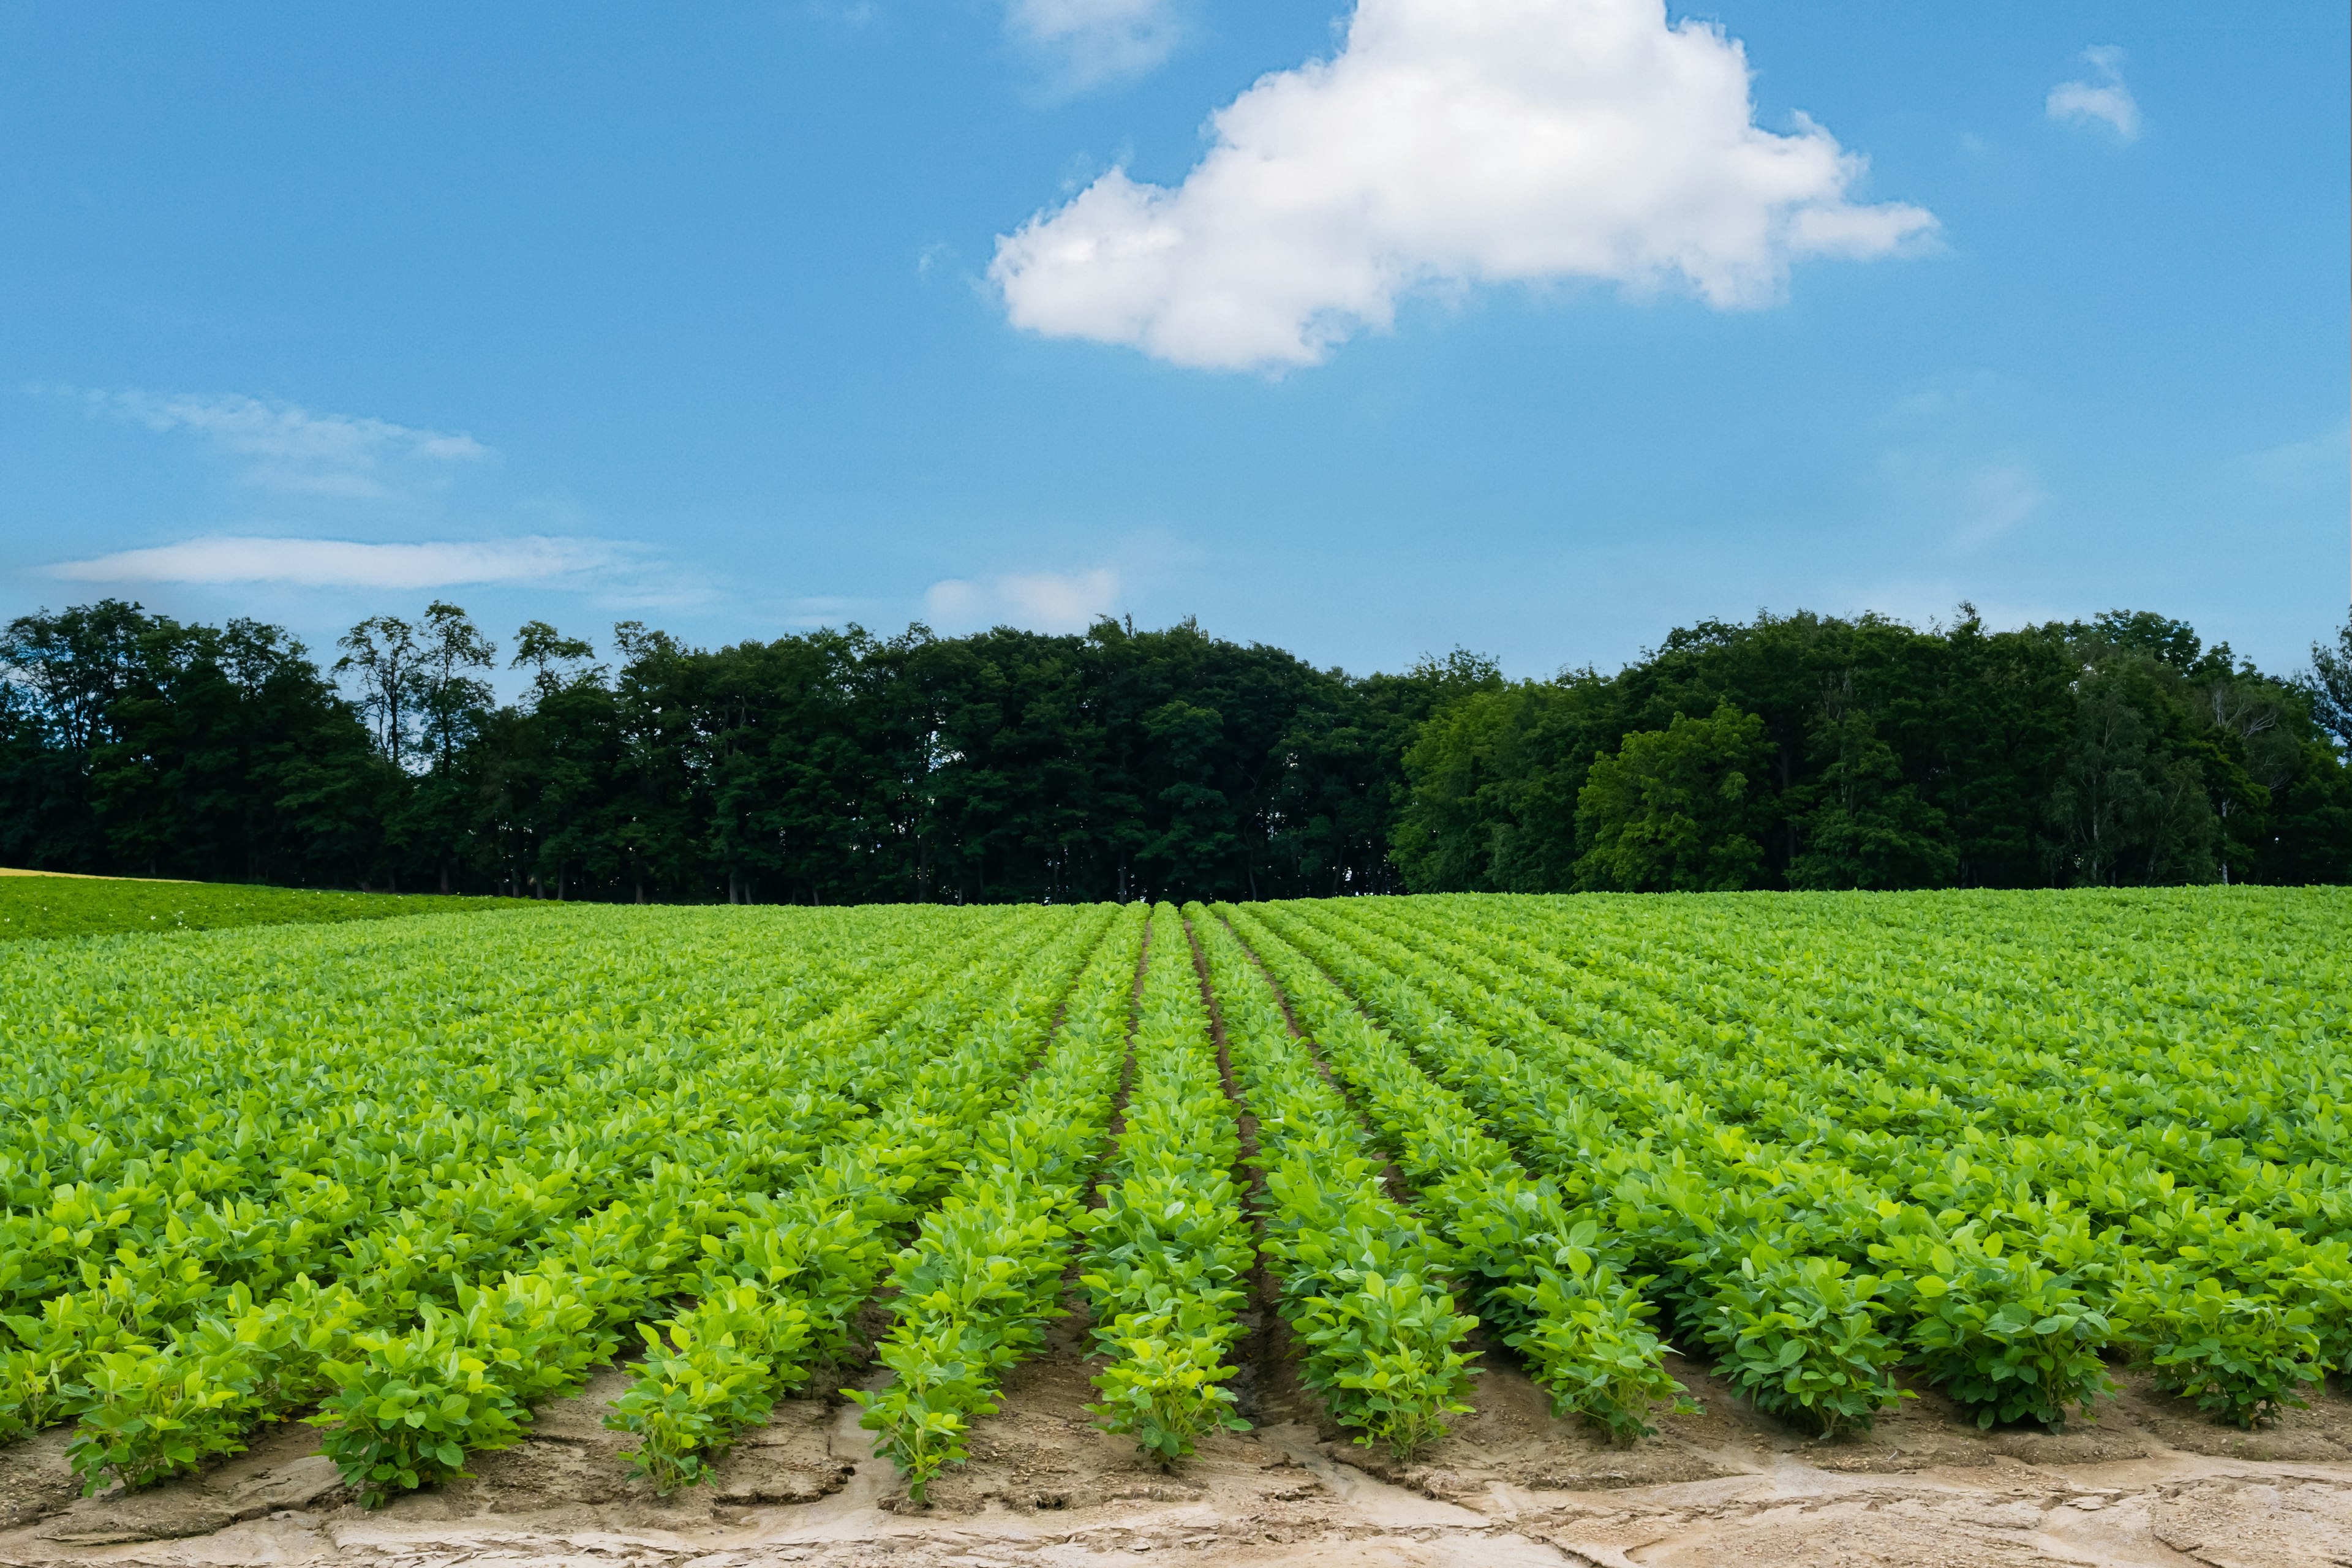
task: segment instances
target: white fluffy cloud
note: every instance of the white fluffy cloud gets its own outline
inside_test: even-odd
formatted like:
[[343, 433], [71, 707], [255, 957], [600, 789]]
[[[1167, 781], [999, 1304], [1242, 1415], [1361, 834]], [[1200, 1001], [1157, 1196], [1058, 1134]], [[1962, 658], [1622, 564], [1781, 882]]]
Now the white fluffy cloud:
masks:
[[2141, 110], [2123, 77], [2124, 50], [2115, 46], [2095, 46], [2085, 49], [2081, 57], [2092, 68], [2092, 79], [2065, 81], [2052, 89], [2045, 100], [2045, 113], [2053, 120], [2105, 123], [2123, 142], [2136, 142], [2141, 132]]
[[373, 498], [389, 492], [389, 471], [409, 466], [433, 468], [485, 460], [495, 454], [467, 435], [410, 427], [372, 417], [313, 413], [297, 406], [235, 394], [159, 395], [134, 390], [83, 395], [91, 406], [161, 432], [191, 433], [246, 464], [242, 475], [250, 483], [291, 493]]
[[1006, 26], [1016, 39], [1054, 61], [1062, 86], [1077, 90], [1147, 73], [1160, 65], [1182, 40], [1179, 0], [1009, 0]]
[[1778, 297], [1791, 261], [1807, 257], [1876, 258], [1932, 229], [1932, 216], [1912, 205], [1859, 205], [1849, 196], [1864, 163], [1802, 116], [1789, 135], [1755, 125], [1744, 49], [1710, 23], [1668, 24], [1661, 0], [1360, 0], [1338, 56], [1267, 76], [1213, 116], [1213, 146], [1178, 187], [1138, 183], [1119, 168], [1000, 241], [992, 271], [1014, 324], [1044, 334], [1129, 344], [1182, 365], [1238, 369], [1310, 363], [1358, 329], [1388, 325], [1400, 296], [1417, 286], [1592, 278], [1642, 289], [1685, 285], [1718, 308], [1757, 306]]
[[628, 550], [609, 542], [539, 536], [485, 542], [376, 543], [336, 540], [211, 535], [158, 547], [131, 550], [52, 566], [51, 576], [79, 583], [215, 584], [267, 583], [312, 588], [360, 587], [414, 591], [462, 584], [551, 583], [600, 574], [625, 563]]
[[1085, 631], [1097, 617], [1111, 613], [1118, 601], [1119, 575], [1108, 567], [1072, 572], [1004, 574], [980, 580], [946, 579], [933, 584], [925, 595], [926, 616], [940, 629], [954, 632], [1005, 624], [1045, 633], [1061, 634]]

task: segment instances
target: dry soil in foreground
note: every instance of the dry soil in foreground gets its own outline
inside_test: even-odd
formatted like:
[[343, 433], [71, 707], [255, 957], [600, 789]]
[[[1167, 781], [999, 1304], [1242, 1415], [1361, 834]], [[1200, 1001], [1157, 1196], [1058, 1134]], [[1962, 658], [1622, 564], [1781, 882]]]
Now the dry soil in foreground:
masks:
[[278, 1428], [218, 1469], [135, 1497], [77, 1498], [57, 1432], [0, 1450], [0, 1565], [357, 1563], [402, 1568], [505, 1563], [738, 1568], [773, 1563], [831, 1565], [1334, 1564], [1616, 1564], [1857, 1565], [2209, 1564], [2249, 1568], [2352, 1563], [2352, 1399], [2326, 1392], [2264, 1433], [2219, 1427], [2127, 1375], [2095, 1423], [2060, 1433], [1978, 1433], [1927, 1393], [1862, 1436], [1823, 1444], [1756, 1415], [1718, 1384], [1684, 1369], [1703, 1411], [1664, 1419], [1659, 1435], [1622, 1450], [1548, 1415], [1539, 1392], [1507, 1365], [1482, 1377], [1478, 1411], [1423, 1460], [1401, 1467], [1333, 1439], [1271, 1345], [1242, 1389], [1257, 1430], [1213, 1441], [1174, 1476], [1136, 1461], [1131, 1446], [1088, 1425], [1088, 1365], [1066, 1333], [1052, 1352], [1014, 1374], [1002, 1415], [981, 1423], [971, 1464], [938, 1483], [929, 1510], [909, 1510], [888, 1464], [871, 1458], [853, 1405], [791, 1402], [728, 1458], [720, 1484], [667, 1502], [626, 1478], [601, 1407], [623, 1384], [617, 1371], [544, 1410], [527, 1443], [476, 1460], [474, 1478], [368, 1512], [355, 1506], [302, 1426]]

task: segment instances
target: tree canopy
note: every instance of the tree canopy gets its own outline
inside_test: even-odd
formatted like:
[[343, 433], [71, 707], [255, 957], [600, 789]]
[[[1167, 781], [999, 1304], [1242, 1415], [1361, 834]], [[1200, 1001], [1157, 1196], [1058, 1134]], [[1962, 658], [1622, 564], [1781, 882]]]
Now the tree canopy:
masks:
[[[1873, 616], [1849, 621], [1805, 614], [1675, 629], [1656, 651], [1611, 677], [1588, 669], [1470, 693], [1423, 727], [1403, 762], [1408, 785], [1394, 839], [1396, 862], [1414, 889], [1720, 887], [1874, 888], [2344, 880], [2352, 877], [2352, 784], [2329, 683], [2345, 684], [2352, 629], [2300, 679], [2275, 679], [2160, 615], [2120, 612], [2011, 632], [1990, 632], [1967, 609], [1955, 626], [1925, 631]], [[1735, 774], [1749, 794], [1726, 795]]]
[[2009, 632], [1801, 615], [1683, 627], [1624, 670], [1508, 682], [1491, 662], [1460, 651], [1399, 674], [1352, 677], [1265, 646], [1103, 620], [1081, 636], [825, 630], [704, 650], [632, 621], [614, 628], [611, 661], [543, 620], [525, 624], [504, 653], [519, 694], [495, 698], [500, 648], [455, 604], [362, 621], [327, 672], [285, 631], [247, 620], [198, 626], [110, 600], [16, 619], [0, 636], [0, 861], [38, 868], [270, 883], [630, 900], [835, 902], [1262, 897], [1451, 889], [1874, 888], [2352, 879], [2352, 625], [2292, 680], [2268, 677], [2177, 621], [2139, 612]]

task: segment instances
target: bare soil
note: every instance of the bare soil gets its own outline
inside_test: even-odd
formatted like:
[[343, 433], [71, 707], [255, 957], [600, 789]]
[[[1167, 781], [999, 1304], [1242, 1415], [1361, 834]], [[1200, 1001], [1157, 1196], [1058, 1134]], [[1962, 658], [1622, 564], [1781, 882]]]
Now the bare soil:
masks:
[[474, 1477], [365, 1512], [355, 1505], [302, 1425], [280, 1426], [212, 1471], [134, 1496], [77, 1497], [58, 1431], [0, 1450], [0, 1565], [360, 1563], [407, 1568], [505, 1563], [751, 1568], [754, 1565], [1232, 1564], [1260, 1568], [1559, 1564], [1895, 1565], [2207, 1564], [2223, 1568], [2352, 1564], [2352, 1398], [2326, 1390], [2263, 1433], [2221, 1428], [2126, 1372], [2095, 1421], [2061, 1432], [1979, 1432], [1930, 1391], [1883, 1418], [1873, 1432], [1823, 1443], [1756, 1414], [1702, 1373], [1678, 1368], [1703, 1409], [1662, 1418], [1657, 1435], [1623, 1449], [1549, 1413], [1542, 1394], [1506, 1363], [1483, 1374], [1477, 1410], [1428, 1454], [1407, 1465], [1340, 1441], [1289, 1376], [1277, 1325], [1251, 1338], [1250, 1435], [1216, 1438], [1171, 1475], [1088, 1423], [1091, 1370], [1078, 1323], [1066, 1319], [1046, 1353], [1013, 1373], [1001, 1414], [978, 1424], [970, 1463], [935, 1483], [929, 1509], [911, 1508], [889, 1465], [872, 1458], [854, 1405], [814, 1399], [789, 1403], [727, 1458], [718, 1485], [666, 1500], [627, 1476], [601, 1411], [625, 1377], [608, 1371], [577, 1397], [544, 1406], [527, 1442], [476, 1459]]

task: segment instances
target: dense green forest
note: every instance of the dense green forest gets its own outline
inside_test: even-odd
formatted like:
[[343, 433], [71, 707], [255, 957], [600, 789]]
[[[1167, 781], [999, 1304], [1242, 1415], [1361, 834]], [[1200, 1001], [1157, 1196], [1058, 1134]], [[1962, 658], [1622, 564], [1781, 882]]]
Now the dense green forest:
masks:
[[[1991, 633], [1968, 610], [1948, 628], [1801, 615], [1681, 629], [1624, 670], [1519, 682], [1461, 651], [1399, 675], [1346, 676], [1271, 647], [1103, 620], [1085, 635], [818, 632], [705, 651], [625, 622], [604, 665], [588, 644], [532, 621], [502, 653], [456, 605], [354, 626], [328, 668], [280, 629], [249, 621], [191, 626], [115, 601], [18, 618], [0, 637], [0, 863], [50, 869], [284, 884], [612, 900], [798, 901], [1258, 898], [1343, 892], [2063, 885], [2352, 879], [2352, 623], [2296, 677], [2266, 676], [2178, 621], [2146, 613]], [[497, 701], [489, 678], [501, 667], [524, 675], [517, 700]]]

